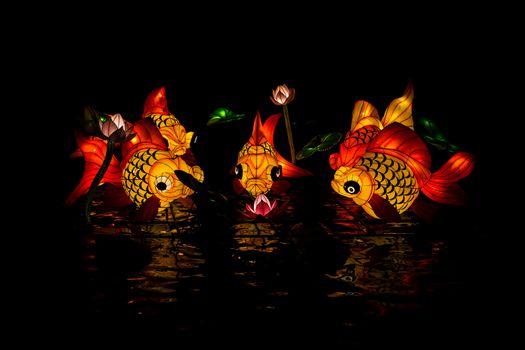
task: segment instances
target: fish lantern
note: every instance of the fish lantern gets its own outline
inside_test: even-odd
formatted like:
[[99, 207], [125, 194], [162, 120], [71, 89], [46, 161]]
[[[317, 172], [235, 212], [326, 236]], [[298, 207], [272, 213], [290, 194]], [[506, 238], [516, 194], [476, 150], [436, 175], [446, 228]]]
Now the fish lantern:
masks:
[[[170, 150], [164, 141], [163, 135], [151, 119], [141, 119], [133, 125], [133, 132], [135, 136], [130, 140], [123, 142], [121, 146], [122, 160], [120, 161], [113, 155], [100, 184], [107, 183], [114, 185], [116, 189], [110, 193], [116, 198], [108, 198], [113, 204], [124, 205], [134, 203], [138, 209], [137, 221], [151, 220], [164, 209], [169, 208], [171, 202], [191, 195], [194, 191], [182, 183], [176, 175], [176, 171], [182, 171], [188, 173], [200, 182], [204, 180], [203, 170], [199, 166], [187, 162], [183, 157], [179, 156], [177, 150]], [[96, 137], [86, 136], [79, 132], [75, 135], [77, 142], [85, 160], [84, 174], [79, 184], [66, 200], [66, 206], [71, 205], [81, 196], [86, 194], [90, 185], [101, 166], [106, 154], [106, 141]]]
[[257, 112], [254, 122], [252, 133], [247, 143], [246, 142], [238, 154], [237, 163], [234, 168], [235, 179], [233, 183], [234, 190], [238, 195], [246, 191], [253, 199], [253, 203], [245, 206], [253, 214], [265, 216], [273, 210], [276, 206], [276, 201], [271, 202], [267, 195], [271, 191], [278, 193], [283, 193], [289, 188], [290, 183], [282, 178], [292, 177], [311, 176], [311, 173], [299, 167], [284, 159], [276, 150], [274, 146], [274, 134], [277, 123], [282, 115], [280, 114], [271, 115], [262, 125], [260, 114]]
[[433, 201], [438, 203], [459, 205], [465, 204], [466, 195], [456, 182], [469, 175], [473, 169], [474, 159], [472, 154], [465, 152], [457, 152], [436, 172], [430, 171], [431, 157], [425, 143], [414, 131], [412, 115], [413, 88], [409, 83], [403, 96], [392, 101], [380, 120], [376, 108], [366, 101], [357, 101], [352, 112], [351, 126], [339, 148], [339, 152], [331, 155], [329, 159], [330, 166], [335, 172], [331, 185], [335, 192], [345, 197], [350, 198], [368, 214], [374, 218], [395, 221], [400, 219], [400, 214], [410, 209], [424, 218], [424, 206], [417, 200], [421, 192]]
[[152, 120], [159, 129], [162, 136], [166, 141], [168, 146], [168, 149], [176, 155], [184, 155], [196, 141], [197, 137], [193, 132], [187, 132], [180, 122], [168, 109], [165, 87], [161, 87], [152, 91], [147, 97], [144, 104], [144, 110], [141, 118], [147, 118]]

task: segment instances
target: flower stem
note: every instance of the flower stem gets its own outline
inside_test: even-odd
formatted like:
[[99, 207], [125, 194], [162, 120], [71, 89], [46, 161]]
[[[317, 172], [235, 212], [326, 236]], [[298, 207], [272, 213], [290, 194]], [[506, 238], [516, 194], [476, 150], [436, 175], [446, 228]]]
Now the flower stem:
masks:
[[285, 122], [287, 133], [290, 150], [291, 158], [292, 163], [295, 164], [296, 162], [296, 158], [294, 144], [293, 140], [292, 131], [287, 105], [285, 104], [284, 103], [283, 107]]
[[90, 214], [91, 204], [93, 196], [95, 190], [98, 186], [104, 175], [110, 163], [113, 153], [114, 145], [114, 141], [108, 138], [107, 144], [107, 148], [105, 157], [102, 164], [97, 173], [91, 184], [88, 192], [86, 197], [85, 210], [85, 218], [87, 226], [90, 227], [91, 225], [91, 219]]

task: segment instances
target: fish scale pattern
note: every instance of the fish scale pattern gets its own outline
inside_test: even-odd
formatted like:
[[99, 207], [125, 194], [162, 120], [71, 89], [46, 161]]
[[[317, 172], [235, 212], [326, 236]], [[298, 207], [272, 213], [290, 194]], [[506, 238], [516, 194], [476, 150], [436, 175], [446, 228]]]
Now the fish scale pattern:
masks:
[[363, 167], [369, 172], [376, 182], [377, 186], [377, 194], [387, 200], [391, 204], [401, 213], [407, 210], [418, 196], [420, 190], [412, 170], [403, 162], [394, 157], [385, 154], [377, 153], [367, 153], [358, 161], [357, 166]]

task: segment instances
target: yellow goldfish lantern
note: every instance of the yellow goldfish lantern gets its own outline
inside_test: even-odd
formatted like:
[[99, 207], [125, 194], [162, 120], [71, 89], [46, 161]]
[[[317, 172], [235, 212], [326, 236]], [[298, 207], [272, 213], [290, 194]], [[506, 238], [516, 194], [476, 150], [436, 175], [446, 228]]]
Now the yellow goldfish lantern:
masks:
[[311, 176], [311, 173], [287, 161], [275, 150], [274, 143], [274, 134], [277, 123], [281, 116], [280, 114], [272, 115], [262, 125], [260, 114], [257, 112], [254, 122], [251, 136], [248, 141], [239, 152], [237, 163], [234, 168], [235, 179], [233, 183], [235, 192], [239, 194], [245, 191], [255, 200], [252, 205], [248, 204], [247, 209], [253, 213], [264, 215], [268, 214], [275, 207], [276, 202], [271, 203], [266, 194], [271, 191], [281, 193], [285, 191], [289, 188], [290, 184], [281, 178], [292, 177]]
[[437, 172], [430, 172], [431, 159], [430, 154], [424, 142], [413, 130], [412, 108], [413, 90], [410, 83], [403, 96], [391, 102], [381, 120], [376, 109], [366, 101], [356, 101], [352, 115], [351, 127], [340, 147], [339, 152], [331, 155], [329, 160], [331, 168], [336, 170], [331, 184], [334, 191], [341, 195], [352, 199], [372, 217], [389, 220], [399, 220], [399, 215], [411, 208], [422, 217], [428, 217], [423, 205], [417, 203], [418, 196], [422, 193], [432, 200], [439, 203], [461, 205], [465, 200], [465, 194], [456, 182], [469, 175], [474, 165], [474, 156], [466, 152], [456, 152]]
[[[118, 199], [113, 199], [113, 203], [117, 202], [121, 205], [134, 203], [139, 210], [137, 220], [151, 220], [161, 211], [169, 207], [171, 202], [191, 195], [194, 191], [182, 183], [175, 174], [176, 170], [184, 171], [203, 183], [204, 176], [202, 169], [194, 164], [188, 164], [185, 159], [166, 146], [162, 135], [151, 119], [142, 119], [133, 125], [134, 138], [122, 143], [122, 159], [120, 163], [113, 154], [107, 171], [100, 184], [109, 183], [121, 189], [125, 196], [118, 196]], [[94, 173], [99, 169], [105, 156], [105, 141], [95, 137], [86, 137], [78, 133], [77, 141], [86, 161], [84, 175], [76, 189], [72, 192], [66, 201], [66, 205], [70, 205], [87, 192]]]

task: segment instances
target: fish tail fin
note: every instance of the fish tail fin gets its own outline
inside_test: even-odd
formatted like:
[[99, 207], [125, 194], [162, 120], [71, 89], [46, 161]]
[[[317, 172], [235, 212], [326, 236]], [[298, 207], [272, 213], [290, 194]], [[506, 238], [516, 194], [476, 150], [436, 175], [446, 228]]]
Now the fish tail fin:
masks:
[[[65, 202], [65, 206], [68, 207], [72, 205], [83, 195], [87, 193], [92, 183], [103, 163], [105, 156], [106, 156], [107, 146], [106, 142], [101, 139], [93, 137], [86, 137], [77, 132], [76, 139], [85, 161], [84, 172], [79, 184], [77, 186], [67, 198]], [[103, 177], [99, 184], [110, 183], [116, 186], [122, 186], [121, 181], [120, 163], [113, 155], [110, 162], [110, 163]]]
[[466, 195], [459, 185], [456, 182], [467, 176], [472, 172], [475, 162], [474, 157], [472, 154], [465, 152], [458, 152], [451, 157], [439, 170], [431, 175], [430, 179], [421, 189], [423, 193], [433, 201], [445, 204], [465, 205], [466, 201]]

